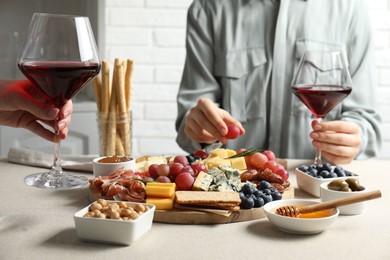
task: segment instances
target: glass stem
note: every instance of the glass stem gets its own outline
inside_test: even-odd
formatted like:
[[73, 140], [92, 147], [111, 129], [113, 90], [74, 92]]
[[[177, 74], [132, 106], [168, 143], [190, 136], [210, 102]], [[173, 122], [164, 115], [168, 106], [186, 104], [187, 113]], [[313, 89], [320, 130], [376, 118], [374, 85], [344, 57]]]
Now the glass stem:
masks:
[[[321, 154], [321, 149], [317, 148], [316, 149], [315, 161], [314, 162], [317, 166], [317, 164], [321, 164], [322, 163]], [[317, 118], [317, 120], [320, 124], [323, 121], [322, 118]]]
[[56, 138], [54, 146], [54, 160], [52, 169], [51, 173], [54, 175], [60, 175], [63, 173], [61, 165], [60, 152], [60, 140], [59, 131], [55, 130]]

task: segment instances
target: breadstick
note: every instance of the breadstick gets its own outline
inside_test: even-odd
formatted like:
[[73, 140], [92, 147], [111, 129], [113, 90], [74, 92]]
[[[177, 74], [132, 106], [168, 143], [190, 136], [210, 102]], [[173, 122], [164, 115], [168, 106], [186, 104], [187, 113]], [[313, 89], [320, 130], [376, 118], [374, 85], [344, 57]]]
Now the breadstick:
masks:
[[93, 79], [92, 84], [96, 99], [97, 109], [100, 113], [102, 106], [102, 85], [101, 80], [99, 76], [99, 75]]
[[115, 88], [117, 96], [117, 100], [119, 116], [119, 120], [121, 121], [118, 126], [121, 137], [126, 155], [130, 155], [129, 146], [130, 139], [129, 136], [129, 128], [128, 115], [126, 107], [125, 86], [124, 72], [123, 68], [122, 63], [118, 58], [115, 62], [115, 67], [116, 71], [117, 71], [115, 75], [116, 81], [116, 88]]
[[116, 128], [116, 124], [117, 116], [116, 109], [117, 103], [116, 105], [117, 95], [116, 87], [117, 83], [116, 80], [118, 71], [117, 70], [116, 66], [114, 64], [114, 67], [112, 85], [109, 109], [108, 120], [107, 141], [107, 155], [109, 156], [113, 156], [115, 155], [116, 137], [117, 133]]
[[132, 60], [128, 59], [127, 62], [126, 70], [125, 83], [126, 102], [127, 111], [131, 111], [132, 110], [131, 105], [132, 84], [132, 76], [134, 63]]
[[111, 93], [110, 78], [110, 66], [109, 61], [103, 59], [102, 64], [102, 107], [101, 111], [103, 112], [107, 112], [109, 111], [110, 97]]

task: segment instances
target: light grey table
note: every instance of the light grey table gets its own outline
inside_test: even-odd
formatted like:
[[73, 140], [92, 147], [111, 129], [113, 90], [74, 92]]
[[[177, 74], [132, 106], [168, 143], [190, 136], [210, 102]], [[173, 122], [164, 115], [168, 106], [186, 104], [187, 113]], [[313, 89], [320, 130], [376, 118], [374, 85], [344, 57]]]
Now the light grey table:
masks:
[[[0, 162], [0, 174], [2, 182], [0, 189], [1, 200], [0, 205], [0, 259], [166, 259], [304, 259], [308, 257], [315, 259], [390, 259], [390, 160], [376, 160], [356, 161], [343, 167], [362, 176], [361, 183], [368, 187], [382, 190], [382, 198], [368, 202], [364, 214], [353, 216], [340, 216], [330, 228], [320, 234], [312, 235], [294, 235], [281, 232], [266, 219], [229, 224], [211, 225], [181, 225], [154, 223], [152, 229], [131, 246], [119, 246], [84, 242], [79, 240], [76, 234], [72, 214], [89, 204], [87, 188], [63, 191], [43, 190], [25, 185], [23, 179], [26, 175], [43, 170], [38, 168], [9, 163], [3, 158]], [[293, 169], [306, 161], [298, 160], [288, 160], [290, 179], [295, 188], [295, 198], [312, 198], [311, 196], [298, 190]]]

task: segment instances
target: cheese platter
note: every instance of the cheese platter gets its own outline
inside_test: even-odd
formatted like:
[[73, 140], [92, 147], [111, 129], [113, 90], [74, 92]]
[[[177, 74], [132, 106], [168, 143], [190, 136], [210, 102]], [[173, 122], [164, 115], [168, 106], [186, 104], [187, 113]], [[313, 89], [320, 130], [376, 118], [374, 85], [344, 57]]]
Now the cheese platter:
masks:
[[242, 151], [234, 151], [222, 148], [218, 148], [208, 153], [198, 152], [190, 155], [164, 156], [144, 156], [136, 159], [136, 171], [119, 170], [110, 175], [99, 176], [90, 181], [89, 196], [92, 201], [99, 198], [137, 202], [142, 202], [156, 206], [154, 222], [176, 224], [218, 224], [238, 222], [266, 218], [262, 205], [274, 200], [294, 198], [294, 189], [289, 185], [286, 160], [277, 159], [271, 152], [271, 157], [267, 158], [265, 153], [258, 157], [259, 152], [255, 150], [251, 153], [245, 152], [245, 156], [239, 156]]

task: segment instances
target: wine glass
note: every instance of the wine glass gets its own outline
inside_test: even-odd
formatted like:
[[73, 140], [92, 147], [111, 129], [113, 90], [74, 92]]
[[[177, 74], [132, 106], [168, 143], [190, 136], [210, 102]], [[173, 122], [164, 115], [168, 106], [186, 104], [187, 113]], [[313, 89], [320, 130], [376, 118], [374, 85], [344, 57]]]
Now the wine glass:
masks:
[[[79, 16], [36, 13], [32, 17], [27, 36], [18, 58], [18, 66], [21, 71], [32, 83], [35, 87], [40, 89], [46, 96], [47, 102], [53, 106], [60, 109], [63, 105], [75, 95], [90, 81], [100, 72], [100, 61], [98, 56], [97, 49], [90, 23], [88, 18]], [[35, 174], [27, 176], [24, 180], [26, 184], [42, 188], [53, 189], [65, 189], [82, 187], [89, 182], [87, 178], [80, 176], [63, 172], [60, 161], [60, 139], [56, 130], [57, 140], [54, 151], [54, 161], [52, 169], [48, 172]]]
[[[318, 121], [322, 121], [329, 112], [338, 104], [352, 92], [352, 82], [345, 57], [342, 51], [334, 50], [336, 51], [306, 51], [299, 64], [297, 72], [293, 80], [292, 87], [291, 86], [293, 92], [306, 106]], [[321, 164], [321, 150], [317, 148], [314, 164]]]

